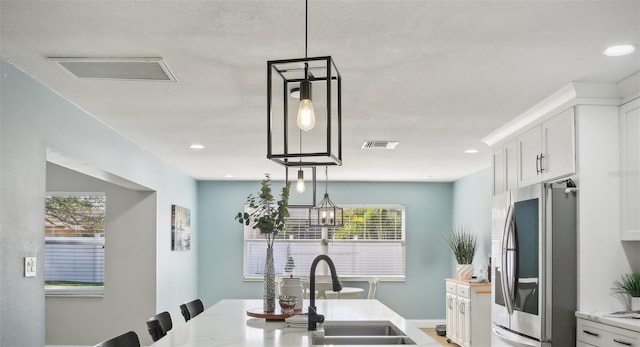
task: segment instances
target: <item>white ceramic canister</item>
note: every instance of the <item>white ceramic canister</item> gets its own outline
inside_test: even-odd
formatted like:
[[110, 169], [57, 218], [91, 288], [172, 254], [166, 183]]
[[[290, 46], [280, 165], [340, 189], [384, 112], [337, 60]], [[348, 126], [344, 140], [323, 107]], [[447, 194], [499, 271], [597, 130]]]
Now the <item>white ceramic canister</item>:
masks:
[[300, 278], [292, 277], [287, 278], [283, 278], [281, 282], [281, 295], [297, 296], [297, 300], [296, 304], [294, 308], [296, 310], [302, 310], [303, 304], [303, 289], [302, 284]]

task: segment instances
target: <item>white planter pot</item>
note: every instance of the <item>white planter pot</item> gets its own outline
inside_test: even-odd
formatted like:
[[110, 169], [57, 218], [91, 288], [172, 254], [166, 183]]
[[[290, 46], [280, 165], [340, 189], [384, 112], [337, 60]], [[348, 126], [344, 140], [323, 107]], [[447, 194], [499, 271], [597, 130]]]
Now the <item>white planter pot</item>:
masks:
[[631, 297], [631, 309], [632, 311], [636, 311], [640, 310], [640, 297]]
[[466, 280], [471, 279], [474, 271], [474, 268], [472, 264], [458, 264], [456, 270], [457, 270], [458, 278], [462, 280]]

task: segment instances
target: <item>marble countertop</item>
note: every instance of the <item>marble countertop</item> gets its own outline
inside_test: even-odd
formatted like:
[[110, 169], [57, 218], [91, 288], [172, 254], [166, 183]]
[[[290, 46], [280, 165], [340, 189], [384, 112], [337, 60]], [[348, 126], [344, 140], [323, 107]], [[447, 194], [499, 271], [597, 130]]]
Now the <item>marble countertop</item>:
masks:
[[[193, 347], [204, 346], [280, 346], [289, 347], [312, 346], [307, 328], [291, 328], [286, 326], [284, 321], [266, 321], [265, 319], [249, 317], [246, 313], [248, 310], [262, 307], [262, 300], [223, 300], [187, 322], [181, 322], [180, 317], [175, 317], [173, 329], [165, 336], [150, 346], [189, 346]], [[377, 300], [358, 299], [350, 300], [327, 299], [316, 301], [316, 306], [319, 313], [324, 315], [326, 321], [346, 321], [350, 320], [389, 321], [405, 332], [418, 346], [441, 346], [437, 342], [389, 308]], [[309, 302], [305, 300], [305, 308]]]
[[591, 312], [593, 313], [577, 311], [575, 315], [576, 317], [590, 320], [594, 321], [637, 332], [640, 332], [640, 319], [626, 318], [620, 318], [606, 317], [605, 315], [612, 313], [612, 311], [600, 312]]

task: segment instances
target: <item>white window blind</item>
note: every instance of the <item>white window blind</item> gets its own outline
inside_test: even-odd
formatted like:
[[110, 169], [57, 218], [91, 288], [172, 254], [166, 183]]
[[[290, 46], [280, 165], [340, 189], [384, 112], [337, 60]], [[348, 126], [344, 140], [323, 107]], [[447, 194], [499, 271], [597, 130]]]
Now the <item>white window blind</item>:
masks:
[[99, 295], [103, 293], [105, 260], [104, 253], [105, 215], [106, 198], [104, 193], [50, 193], [45, 199], [45, 288], [47, 294], [64, 295]]
[[[405, 248], [404, 207], [400, 205], [384, 206], [352, 206], [344, 206], [344, 225], [339, 228], [325, 230], [325, 242], [323, 242], [323, 229], [309, 225], [309, 209], [290, 206], [290, 216], [287, 221], [287, 230], [279, 234], [274, 244], [274, 262], [277, 276], [308, 276], [311, 263], [318, 254], [327, 254], [334, 261], [338, 273], [342, 278], [357, 277], [377, 277], [387, 280], [405, 280]], [[257, 229], [245, 226], [244, 238], [245, 242], [244, 271], [244, 279], [263, 279], [266, 254], [266, 241]]]

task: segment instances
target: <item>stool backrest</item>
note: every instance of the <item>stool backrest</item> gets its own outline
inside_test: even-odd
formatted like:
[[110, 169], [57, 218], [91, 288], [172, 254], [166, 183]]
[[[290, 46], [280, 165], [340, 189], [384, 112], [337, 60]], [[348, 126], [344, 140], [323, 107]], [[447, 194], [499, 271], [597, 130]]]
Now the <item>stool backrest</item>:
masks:
[[188, 321], [204, 311], [204, 306], [201, 300], [200, 299], [196, 299], [192, 301], [185, 304], [180, 305], [181, 312], [186, 321]]
[[172, 328], [172, 322], [170, 314], [166, 311], [164, 311], [155, 315], [147, 320], [147, 326], [150, 334], [154, 342], [165, 336]]
[[141, 347], [139, 339], [137, 335], [133, 330], [128, 332], [120, 335], [104, 341], [94, 346], [95, 347]]

